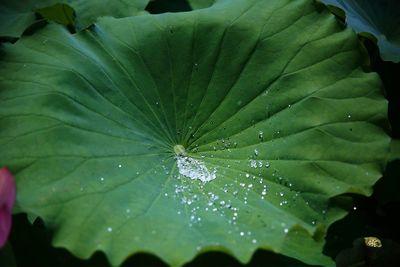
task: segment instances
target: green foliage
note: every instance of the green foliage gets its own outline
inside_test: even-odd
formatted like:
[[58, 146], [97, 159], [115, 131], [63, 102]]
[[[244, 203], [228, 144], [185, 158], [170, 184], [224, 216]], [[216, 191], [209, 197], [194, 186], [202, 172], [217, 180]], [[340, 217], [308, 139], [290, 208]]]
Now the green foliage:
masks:
[[[248, 262], [256, 249], [261, 248], [289, 256], [309, 264], [331, 266], [334, 261], [321, 253], [327, 228], [346, 213], [331, 199], [344, 193], [371, 194], [371, 187], [380, 177], [388, 156], [390, 139], [381, 127], [386, 124], [386, 105], [378, 75], [360, 70], [361, 56], [356, 36], [349, 30], [343, 30], [327, 11], [318, 11], [311, 0], [283, 1], [236, 0], [218, 2], [209, 8], [186, 13], [136, 16], [121, 19], [100, 18], [94, 27], [72, 35], [62, 25], [51, 24], [31, 36], [22, 37], [15, 45], [7, 44], [1, 49], [0, 76], [0, 144], [2, 151], [0, 165], [7, 165], [15, 172], [18, 185], [17, 209], [42, 218], [47, 226], [54, 231], [53, 245], [66, 248], [81, 258], [88, 258], [97, 250], [103, 251], [113, 265], [119, 265], [130, 255], [143, 251], [155, 254], [171, 265], [182, 265], [204, 251], [221, 251], [229, 253], [242, 262]], [[215, 179], [206, 183], [188, 178], [203, 169]], [[190, 163], [186, 168], [176, 164], [185, 157], [176, 155], [177, 147]]]
[[384, 60], [396, 62], [400, 62], [400, 1], [396, 0], [381, 0], [377, 1], [363, 0], [319, 0], [324, 3], [343, 9], [346, 14], [346, 21], [350, 27], [354, 29], [357, 33], [364, 34], [369, 33], [365, 36], [369, 37], [368, 34], [372, 34], [377, 41], [380, 50], [381, 56]]
[[100, 1], [96, 0], [30, 0], [18, 1], [0, 0], [0, 8], [1, 12], [0, 23], [0, 37], [20, 37], [25, 30], [37, 20], [35, 14], [39, 14], [46, 19], [51, 20], [66, 25], [70, 24], [73, 17], [71, 13], [71, 7], [75, 11], [77, 16], [75, 25], [78, 30], [85, 28], [94, 22], [99, 17], [105, 16], [124, 17], [139, 14], [143, 11], [149, 0], [136, 0], [132, 1], [126, 0], [104, 0]]
[[214, 4], [215, 0], [188, 0], [189, 3], [193, 10], [194, 9], [200, 9], [209, 7]]

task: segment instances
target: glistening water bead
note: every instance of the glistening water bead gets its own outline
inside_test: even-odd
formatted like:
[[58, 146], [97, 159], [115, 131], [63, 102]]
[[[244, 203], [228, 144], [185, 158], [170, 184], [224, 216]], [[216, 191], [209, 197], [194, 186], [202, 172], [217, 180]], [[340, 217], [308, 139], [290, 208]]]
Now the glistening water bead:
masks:
[[216, 178], [216, 171], [210, 171], [205, 165], [203, 161], [191, 158], [192, 157], [187, 156], [184, 147], [180, 145], [177, 145], [173, 148], [176, 154], [177, 166], [180, 174], [191, 179], [197, 179], [203, 182], [208, 182]]

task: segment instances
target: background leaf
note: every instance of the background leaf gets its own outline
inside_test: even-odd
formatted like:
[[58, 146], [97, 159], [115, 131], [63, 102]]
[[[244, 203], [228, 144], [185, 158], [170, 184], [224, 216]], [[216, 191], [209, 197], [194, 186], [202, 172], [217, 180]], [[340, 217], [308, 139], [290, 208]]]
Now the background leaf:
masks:
[[[20, 37], [27, 28], [36, 21], [35, 11], [41, 10], [39, 12], [44, 18], [64, 24], [65, 20], [69, 23], [70, 16], [60, 13], [58, 7], [66, 6], [56, 4], [65, 4], [71, 7], [75, 10], [77, 17], [77, 24], [76, 26], [78, 30], [85, 28], [94, 22], [99, 17], [105, 16], [122, 17], [135, 15], [143, 12], [149, 0], [104, 0], [100, 1], [94, 0], [43, 0], [39, 1], [35, 0], [18, 1], [0, 0], [0, 10], [1, 14], [0, 21], [0, 37]], [[54, 9], [49, 8], [55, 6]]]
[[[344, 193], [371, 194], [371, 187], [381, 175], [388, 153], [390, 140], [381, 126], [386, 124], [386, 102], [381, 93], [381, 84], [376, 74], [361, 72], [358, 39], [348, 30], [343, 31], [330, 14], [317, 11], [312, 1], [277, 1], [222, 1], [207, 9], [186, 13], [141, 16], [122, 19], [103, 18], [91, 29], [72, 35], [61, 26], [52, 25], [3, 49], [0, 76], [1, 121], [0, 144], [4, 152], [0, 164], [6, 164], [18, 175], [18, 205], [21, 210], [41, 217], [54, 233], [54, 245], [68, 248], [79, 257], [88, 258], [97, 250], [104, 251], [113, 265], [118, 265], [131, 254], [141, 251], [154, 253], [173, 266], [190, 261], [198, 253], [212, 250], [226, 252], [246, 263], [257, 248], [268, 249], [311, 264], [332, 265], [332, 260], [322, 254], [326, 229], [332, 223], [346, 214], [331, 198]], [[190, 157], [202, 162], [217, 178], [206, 184], [179, 175], [173, 147], [182, 144]]]
[[189, 3], [193, 10], [194, 9], [200, 9], [209, 7], [215, 3], [215, 0], [188, 0]]
[[326, 4], [338, 7], [344, 10], [346, 14], [346, 23], [358, 33], [368, 33], [373, 35], [377, 40], [381, 56], [384, 60], [396, 62], [400, 62], [400, 1], [394, 0], [382, 0], [378, 1], [360, 0], [319, 0]]

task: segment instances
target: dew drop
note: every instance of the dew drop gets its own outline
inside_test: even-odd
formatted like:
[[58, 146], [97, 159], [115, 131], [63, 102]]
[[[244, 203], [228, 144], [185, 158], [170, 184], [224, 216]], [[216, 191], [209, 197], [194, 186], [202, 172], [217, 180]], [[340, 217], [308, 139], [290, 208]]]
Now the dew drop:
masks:
[[259, 154], [259, 152], [256, 148], [254, 151], [254, 155], [257, 157]]
[[108, 232], [112, 232], [113, 231], [112, 227], [108, 227], [107, 230]]
[[263, 131], [259, 131], [258, 136], [259, 140], [262, 142], [264, 141], [264, 135]]
[[250, 162], [250, 167], [253, 168], [257, 168], [257, 161], [253, 159], [251, 159]]
[[203, 182], [208, 182], [215, 179], [216, 177], [216, 171], [210, 171], [201, 160], [197, 160], [190, 157], [179, 155], [176, 156], [176, 157], [178, 169], [179, 169], [179, 173], [184, 176], [193, 179], [197, 179]]

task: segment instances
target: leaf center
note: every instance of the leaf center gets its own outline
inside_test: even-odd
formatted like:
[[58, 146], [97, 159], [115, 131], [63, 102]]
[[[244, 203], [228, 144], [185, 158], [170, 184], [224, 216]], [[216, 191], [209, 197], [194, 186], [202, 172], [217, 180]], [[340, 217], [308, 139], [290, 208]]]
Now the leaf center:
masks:
[[175, 145], [174, 147], [174, 151], [177, 156], [186, 156], [187, 154], [184, 146], [182, 145]]

